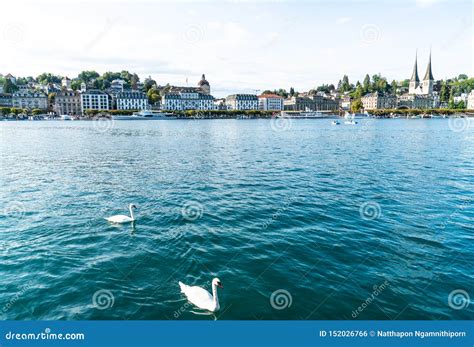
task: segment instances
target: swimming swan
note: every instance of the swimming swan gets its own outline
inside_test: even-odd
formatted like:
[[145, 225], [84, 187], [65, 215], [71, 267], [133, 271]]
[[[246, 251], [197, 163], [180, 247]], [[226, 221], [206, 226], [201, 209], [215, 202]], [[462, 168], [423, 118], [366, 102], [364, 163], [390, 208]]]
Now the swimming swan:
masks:
[[184, 293], [187, 298], [191, 303], [200, 308], [213, 312], [218, 311], [220, 308], [217, 292], [217, 287], [223, 288], [223, 286], [218, 278], [214, 278], [212, 281], [212, 291], [213, 295], [203, 288], [198, 286], [190, 286], [186, 285], [181, 282], [179, 284], [182, 293]]
[[136, 205], [132, 204], [129, 205], [130, 217], [125, 215], [116, 215], [106, 218], [105, 219], [110, 222], [115, 223], [123, 223], [134, 222], [135, 220], [133, 210], [137, 208]]

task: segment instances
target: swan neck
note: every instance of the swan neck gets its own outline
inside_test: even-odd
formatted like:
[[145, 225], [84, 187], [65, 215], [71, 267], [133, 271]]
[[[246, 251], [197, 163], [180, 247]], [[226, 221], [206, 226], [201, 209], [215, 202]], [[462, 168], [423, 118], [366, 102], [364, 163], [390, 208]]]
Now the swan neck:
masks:
[[130, 206], [129, 208], [131, 219], [134, 220], [135, 218], [134, 217], [133, 208]]
[[213, 300], [217, 307], [219, 304], [217, 290], [217, 285], [213, 284], [212, 289], [213, 296]]

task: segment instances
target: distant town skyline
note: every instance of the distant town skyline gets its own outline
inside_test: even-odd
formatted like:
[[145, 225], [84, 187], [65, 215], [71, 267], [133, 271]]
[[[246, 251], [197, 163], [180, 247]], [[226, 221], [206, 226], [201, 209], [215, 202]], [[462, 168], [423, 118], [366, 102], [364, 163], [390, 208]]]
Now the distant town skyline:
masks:
[[237, 92], [248, 93], [278, 88], [308, 90], [320, 84], [336, 84], [346, 73], [352, 82], [363, 79], [366, 73], [371, 75], [379, 73], [390, 81], [409, 79], [417, 50], [419, 68], [426, 66], [431, 48], [434, 79], [442, 79], [464, 74], [473, 75], [472, 1], [456, 1], [416, 0], [393, 2], [359, 1], [313, 1], [201, 1], [193, 2], [104, 0], [63, 2], [55, 1], [20, 1], [4, 3], [4, 12], [9, 14], [0, 27], [0, 42], [6, 53], [0, 58], [1, 74], [11, 73], [18, 76], [35, 76], [47, 72], [74, 77], [82, 70], [95, 70], [99, 72], [127, 70], [138, 74], [142, 80], [150, 75], [158, 84], [195, 85], [203, 72], [213, 87], [213, 94], [218, 97]]

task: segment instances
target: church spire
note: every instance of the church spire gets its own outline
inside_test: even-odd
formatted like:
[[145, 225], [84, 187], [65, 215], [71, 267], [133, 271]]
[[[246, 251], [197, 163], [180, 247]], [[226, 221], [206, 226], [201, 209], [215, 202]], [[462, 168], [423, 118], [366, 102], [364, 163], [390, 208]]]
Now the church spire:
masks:
[[429, 60], [426, 72], [424, 78], [424, 80], [434, 80], [433, 73], [432, 75], [431, 60], [431, 49], [430, 51]]
[[417, 68], [417, 53], [416, 51], [415, 61], [413, 71], [410, 82], [414, 82], [418, 83], [419, 81], [418, 73]]

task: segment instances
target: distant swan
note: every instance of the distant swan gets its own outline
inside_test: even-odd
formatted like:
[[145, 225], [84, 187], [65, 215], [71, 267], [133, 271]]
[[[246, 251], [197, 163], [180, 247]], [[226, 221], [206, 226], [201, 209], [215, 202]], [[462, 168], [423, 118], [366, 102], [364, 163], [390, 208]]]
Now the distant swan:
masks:
[[181, 282], [179, 284], [182, 293], [184, 293], [189, 301], [196, 306], [203, 309], [213, 312], [218, 311], [220, 308], [217, 292], [217, 287], [223, 288], [222, 284], [218, 278], [214, 278], [212, 281], [212, 291], [213, 295], [203, 288], [198, 286], [190, 286], [186, 285]]
[[110, 222], [115, 223], [123, 223], [134, 222], [135, 220], [134, 214], [133, 210], [137, 208], [136, 205], [132, 204], [129, 205], [130, 217], [125, 215], [116, 215], [106, 218], [105, 219]]

